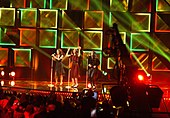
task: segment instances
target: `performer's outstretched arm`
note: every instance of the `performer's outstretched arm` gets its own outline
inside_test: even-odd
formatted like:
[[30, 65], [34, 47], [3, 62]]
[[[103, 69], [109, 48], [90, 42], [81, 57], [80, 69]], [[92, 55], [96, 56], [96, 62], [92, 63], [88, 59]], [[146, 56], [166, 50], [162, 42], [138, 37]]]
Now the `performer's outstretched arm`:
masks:
[[68, 54], [70, 50], [70, 49], [69, 47], [66, 53], [66, 57], [67, 57], [71, 56]]
[[78, 50], [78, 57], [80, 57], [81, 53], [80, 54], [81, 47], [79, 45]]

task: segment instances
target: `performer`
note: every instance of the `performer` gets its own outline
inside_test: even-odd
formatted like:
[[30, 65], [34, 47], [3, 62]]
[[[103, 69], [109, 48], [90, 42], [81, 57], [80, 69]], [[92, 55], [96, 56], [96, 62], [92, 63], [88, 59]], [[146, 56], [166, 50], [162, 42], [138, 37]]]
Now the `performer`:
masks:
[[90, 81], [92, 88], [95, 88], [95, 82], [98, 77], [98, 67], [100, 63], [99, 59], [97, 58], [95, 50], [94, 52], [93, 50], [88, 58], [88, 77]]
[[55, 72], [55, 76], [56, 86], [58, 83], [58, 78], [60, 78], [60, 85], [63, 85], [63, 76], [65, 73], [63, 65], [62, 60], [64, 56], [64, 54], [62, 50], [63, 49], [58, 49], [57, 48], [56, 53], [52, 54], [53, 60], [57, 61], [56, 62]]
[[70, 49], [69, 48], [66, 55], [70, 57], [70, 62], [71, 68], [70, 66], [71, 72], [70, 70], [72, 82], [72, 87], [77, 88], [78, 86], [78, 79], [80, 76], [80, 74], [79, 69], [80, 71], [79, 66], [79, 60], [81, 47], [78, 47], [78, 49], [73, 49], [72, 53], [70, 54], [72, 55], [68, 55], [68, 53]]

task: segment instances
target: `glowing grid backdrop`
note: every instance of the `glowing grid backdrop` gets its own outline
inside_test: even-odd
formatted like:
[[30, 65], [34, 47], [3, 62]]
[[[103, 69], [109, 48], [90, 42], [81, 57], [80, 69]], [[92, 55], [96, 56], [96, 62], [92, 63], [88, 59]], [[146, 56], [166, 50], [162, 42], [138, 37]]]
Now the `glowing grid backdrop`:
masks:
[[[103, 43], [105, 39], [103, 39], [104, 33], [104, 26], [108, 26], [111, 27], [113, 23], [117, 23], [120, 32], [123, 40], [126, 45], [127, 44], [125, 39], [130, 38], [130, 49], [132, 52], [134, 51], [137, 58], [142, 66], [148, 67], [147, 62], [144, 65], [143, 60], [147, 60], [146, 58], [141, 60], [139, 55], [146, 55], [141, 58], [147, 57], [149, 50], [147, 46], [150, 46], [147, 38], [145, 33], [154, 32], [169, 32], [169, 28], [170, 24], [166, 18], [169, 18], [169, 14], [170, 10], [169, 3], [165, 0], [155, 0], [156, 6], [156, 10], [152, 16], [151, 13], [153, 7], [150, 0], [143, 0], [141, 3], [140, 0], [111, 0], [108, 6], [109, 8], [105, 8], [105, 4], [101, 2], [103, 0], [99, 0], [98, 5], [96, 1], [88, 0], [78, 0], [79, 3], [79, 4], [74, 4], [73, 0], [64, 0], [60, 1], [50, 0], [11, 0], [11, 6], [16, 8], [0, 8], [0, 15], [4, 17], [0, 17], [0, 24], [1, 28], [0, 42], [2, 46], [7, 46], [7, 45], [15, 47], [17, 41], [16, 41], [7, 35], [6, 30], [2, 30], [2, 29], [12, 27], [18, 28], [20, 32], [18, 33], [19, 39], [16, 35], [16, 39], [20, 42], [18, 46], [28, 46], [28, 48], [32, 48], [32, 46], [37, 46], [40, 48], [45, 48], [49, 49], [54, 48], [64, 48], [82, 46], [84, 51], [89, 50], [101, 51], [103, 48]], [[153, 66], [153, 70], [158, 69], [165, 69], [160, 66]], [[109, 57], [110, 62], [108, 62], [107, 67], [112, 67], [111, 62], [111, 57]], [[18, 27], [18, 21], [16, 20], [18, 16], [21, 23]], [[129, 8], [130, 2], [132, 5], [130, 10]], [[76, 14], [74, 18], [70, 14]], [[161, 64], [161, 62], [159, 59], [154, 57], [155, 60], [159, 60]], [[154, 23], [155, 29], [153, 30], [154, 26], [150, 22]], [[81, 7], [79, 7], [80, 3], [83, 3]], [[19, 12], [20, 16], [15, 15]], [[161, 39], [156, 41], [162, 42]], [[83, 19], [76, 21], [75, 19]], [[25, 17], [29, 15], [29, 18]], [[152, 37], [154, 41], [154, 37]]]

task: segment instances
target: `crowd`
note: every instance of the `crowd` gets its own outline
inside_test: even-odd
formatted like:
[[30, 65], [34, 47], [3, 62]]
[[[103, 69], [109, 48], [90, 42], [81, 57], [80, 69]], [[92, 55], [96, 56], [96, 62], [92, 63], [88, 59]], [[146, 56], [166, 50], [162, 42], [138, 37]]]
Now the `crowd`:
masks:
[[148, 96], [146, 93], [146, 86], [142, 84], [137, 86], [132, 86], [127, 91], [126, 87], [120, 86], [115, 86], [110, 89], [110, 99], [106, 99], [103, 95], [103, 99], [95, 95], [97, 92], [90, 89], [86, 90], [85, 88], [82, 92], [74, 93], [67, 95], [58, 94], [54, 91], [50, 91], [49, 93], [30, 93], [11, 91], [10, 92], [6, 90], [0, 89], [0, 118], [143, 118], [143, 117], [147, 118], [151, 118], [152, 107], [149, 101]]
[[[52, 92], [47, 95], [38, 94], [22, 93], [18, 93], [15, 91], [8, 92], [1, 89], [0, 92], [0, 118], [93, 118], [91, 117], [98, 118], [105, 118], [107, 113], [107, 118], [113, 116], [112, 109], [107, 102], [103, 102], [104, 107], [101, 107], [101, 102], [100, 105], [96, 98], [93, 97], [94, 93], [93, 91], [89, 89], [86, 93], [84, 91], [77, 96], [73, 94], [73, 96], [63, 98], [63, 96], [55, 94], [55, 92]], [[105, 112], [103, 112], [105, 108], [107, 112], [103, 113]]]

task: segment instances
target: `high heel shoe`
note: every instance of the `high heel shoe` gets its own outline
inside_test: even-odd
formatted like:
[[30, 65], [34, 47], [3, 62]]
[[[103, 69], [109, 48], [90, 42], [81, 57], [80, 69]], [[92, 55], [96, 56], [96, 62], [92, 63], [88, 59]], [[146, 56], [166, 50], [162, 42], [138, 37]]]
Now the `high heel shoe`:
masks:
[[77, 88], [78, 86], [78, 84], [76, 84], [75, 83], [74, 88]]
[[63, 82], [61, 82], [60, 85], [61, 87], [63, 84]]

